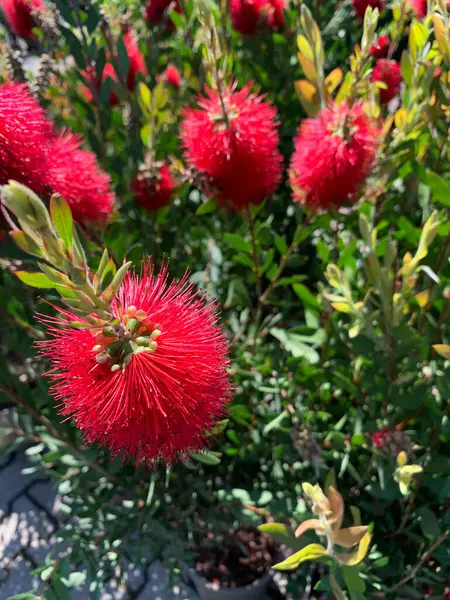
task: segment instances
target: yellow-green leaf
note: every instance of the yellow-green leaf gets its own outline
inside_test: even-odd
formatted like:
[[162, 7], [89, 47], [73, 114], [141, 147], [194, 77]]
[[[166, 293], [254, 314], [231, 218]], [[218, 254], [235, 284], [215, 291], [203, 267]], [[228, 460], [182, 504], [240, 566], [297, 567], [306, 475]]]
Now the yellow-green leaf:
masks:
[[299, 80], [294, 82], [295, 91], [306, 113], [309, 117], [313, 117], [319, 112], [320, 108], [320, 100], [318, 92], [315, 86], [306, 80]]
[[301, 35], [297, 35], [297, 45], [299, 50], [301, 54], [305, 56], [308, 60], [312, 61], [314, 60], [314, 56], [310, 45], [308, 41], [305, 36]]
[[344, 553], [336, 555], [339, 562], [348, 566], [354, 566], [360, 563], [365, 557], [368, 551], [370, 545], [371, 539], [371, 535], [367, 531], [364, 535], [359, 544], [358, 550], [353, 553]]
[[50, 200], [50, 213], [55, 228], [67, 250], [71, 251], [73, 240], [73, 221], [71, 209], [66, 200], [60, 194], [53, 194]]
[[330, 96], [341, 82], [343, 77], [343, 73], [340, 68], [336, 68], [328, 74], [325, 80], [325, 87]]
[[327, 555], [326, 549], [320, 544], [310, 544], [301, 550], [295, 553], [283, 561], [273, 566], [274, 569], [281, 570], [294, 570], [301, 564], [306, 561], [317, 560]]
[[305, 75], [310, 82], [315, 83], [317, 82], [317, 74], [315, 66], [313, 61], [308, 59], [300, 53], [298, 53], [298, 59]]
[[350, 305], [344, 302], [335, 302], [331, 303], [331, 305], [334, 309], [340, 312], [347, 313], [351, 313], [352, 311]]
[[432, 346], [435, 351], [441, 356], [448, 360], [450, 360], [450, 345], [442, 344], [436, 344]]
[[15, 274], [19, 279], [21, 281], [27, 285], [37, 288], [48, 289], [57, 287], [57, 284], [44, 274], [38, 272], [34, 272], [16, 271]]

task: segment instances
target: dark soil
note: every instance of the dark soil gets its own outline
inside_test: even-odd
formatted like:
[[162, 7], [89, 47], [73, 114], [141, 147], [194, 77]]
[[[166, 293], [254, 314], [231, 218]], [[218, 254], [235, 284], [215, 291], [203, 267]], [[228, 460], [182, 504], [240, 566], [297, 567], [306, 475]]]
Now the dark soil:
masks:
[[277, 562], [278, 544], [268, 535], [260, 532], [255, 528], [247, 526], [235, 530], [231, 530], [223, 536], [214, 538], [200, 545], [197, 549], [196, 564], [195, 569], [197, 573], [211, 582], [217, 583], [224, 588], [233, 588], [245, 586], [254, 582], [266, 574], [273, 564]]

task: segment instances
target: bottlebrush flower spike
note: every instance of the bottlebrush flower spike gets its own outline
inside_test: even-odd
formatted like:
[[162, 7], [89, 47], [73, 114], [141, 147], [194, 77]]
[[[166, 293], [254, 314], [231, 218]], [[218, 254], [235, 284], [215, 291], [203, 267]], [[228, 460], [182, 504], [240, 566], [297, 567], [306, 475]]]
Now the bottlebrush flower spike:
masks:
[[384, 35], [377, 38], [372, 45], [370, 49], [370, 54], [377, 58], [385, 58], [388, 53], [390, 45], [390, 38], [388, 35]]
[[171, 174], [169, 168], [166, 164], [162, 164], [157, 169], [155, 173], [153, 169], [144, 169], [138, 173], [133, 183], [133, 188], [136, 202], [150, 212], [156, 211], [169, 203], [172, 193], [176, 186], [176, 183]]
[[384, 0], [352, 0], [354, 9], [358, 16], [363, 20], [367, 7], [371, 6], [373, 8], [377, 8], [381, 13], [385, 6]]
[[[126, 80], [127, 87], [130, 91], [134, 90], [138, 73], [147, 74], [144, 58], [136, 42], [132, 31], [129, 29], [123, 33], [124, 44], [129, 58], [129, 68]], [[84, 74], [100, 93], [102, 83], [108, 76], [118, 84], [119, 79], [112, 63], [107, 62], [103, 70], [101, 78], [97, 78], [95, 72], [89, 70]], [[115, 92], [111, 92], [109, 100], [110, 107], [119, 104], [119, 98]], [[83, 94], [90, 103], [93, 99], [92, 91], [87, 86], [83, 86]]]
[[133, 91], [135, 86], [136, 80], [138, 73], [147, 74], [144, 58], [135, 39], [134, 35], [131, 29], [129, 29], [123, 33], [123, 38], [129, 59], [129, 69], [127, 77], [127, 86], [130, 91]]
[[37, 24], [33, 14], [34, 11], [45, 11], [45, 3], [41, 0], [0, 0], [0, 5], [10, 28], [15, 34], [27, 38], [34, 37], [32, 30]]
[[275, 108], [263, 96], [250, 92], [250, 85], [246, 85], [242, 90], [236, 91], [236, 85], [228, 85], [222, 91], [225, 115], [218, 91], [207, 88], [206, 97], [200, 97], [198, 101], [199, 109], [186, 109], [181, 129], [181, 137], [187, 163], [210, 178], [218, 189], [221, 201], [237, 210], [245, 208], [250, 204], [259, 204], [265, 198], [274, 193], [281, 179], [282, 167], [282, 158], [277, 148], [278, 144], [277, 117]]
[[[191, 451], [201, 450], [205, 445], [205, 436], [217, 423], [230, 396], [230, 383], [226, 372], [228, 344], [217, 322], [215, 305], [198, 296], [185, 275], [181, 281], [168, 281], [167, 265], [157, 275], [149, 261], [139, 274], [127, 274], [110, 306], [119, 323], [104, 330], [76, 329], [69, 325], [75, 316], [65, 311], [60, 318], [46, 321], [52, 339], [40, 343], [42, 354], [51, 360], [52, 370], [49, 375], [53, 382], [52, 392], [63, 414], [74, 418], [76, 424], [84, 433], [88, 443], [97, 442], [110, 448], [113, 456], [123, 452], [124, 459], [153, 463], [159, 459], [167, 463], [186, 456]], [[67, 326], [60, 330], [58, 324]]]
[[95, 154], [91, 151], [80, 148], [82, 140], [79, 136], [66, 132], [55, 139], [49, 151], [48, 183], [52, 190], [62, 195], [67, 201], [72, 211], [74, 219], [81, 223], [96, 224], [103, 225], [114, 210], [114, 195], [111, 189], [111, 182], [108, 174], [99, 168]]
[[231, 19], [234, 29], [243, 35], [252, 35], [256, 33], [260, 24], [263, 22], [263, 17], [262, 12], [267, 3], [267, 0], [230, 0], [230, 9]]
[[178, 0], [149, 0], [145, 10], [145, 17], [148, 23], [159, 24], [166, 21], [166, 28], [172, 30], [176, 28], [176, 26], [170, 18], [170, 12], [176, 12], [180, 14], [182, 13]]
[[175, 88], [179, 88], [181, 85], [181, 76], [179, 71], [176, 66], [172, 65], [168, 65], [163, 74], [162, 75], [162, 80], [166, 82], [170, 85]]
[[379, 94], [380, 104], [386, 104], [396, 96], [400, 89], [402, 78], [400, 67], [397, 61], [385, 59], [379, 59], [374, 68], [371, 78], [372, 82], [382, 82], [388, 87], [379, 89]]
[[372, 434], [372, 442], [375, 447], [380, 450], [391, 456], [396, 457], [399, 453], [403, 451], [410, 455], [412, 451], [412, 442], [408, 435], [403, 431], [384, 427], [379, 431]]
[[47, 182], [47, 148], [54, 136], [52, 126], [39, 104], [32, 95], [26, 84], [6, 83], [0, 85], [0, 185], [5, 185], [10, 179], [26, 185], [39, 194], [44, 192]]
[[290, 179], [293, 190], [293, 200], [316, 210], [328, 209], [332, 206], [339, 207], [344, 203], [357, 201], [357, 193], [370, 171], [376, 155], [379, 129], [374, 125], [365, 112], [361, 103], [356, 103], [350, 108], [344, 103], [339, 105], [333, 104], [323, 109], [316, 118], [305, 119], [301, 124], [295, 143], [295, 149], [291, 161]]
[[413, 12], [417, 18], [417, 19], [421, 20], [425, 18], [427, 14], [428, 8], [428, 1], [426, 0], [410, 0], [409, 3]]
[[259, 28], [265, 24], [269, 25], [272, 30], [281, 29], [284, 25], [284, 18], [285, 0], [230, 0], [230, 9], [231, 19], [234, 29], [243, 35], [253, 35], [257, 32]]

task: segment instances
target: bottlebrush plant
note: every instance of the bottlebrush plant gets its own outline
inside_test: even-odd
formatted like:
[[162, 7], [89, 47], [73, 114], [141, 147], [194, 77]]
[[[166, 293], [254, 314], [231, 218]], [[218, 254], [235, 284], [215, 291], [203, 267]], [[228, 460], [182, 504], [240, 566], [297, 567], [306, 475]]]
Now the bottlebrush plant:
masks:
[[260, 526], [289, 549], [274, 566], [289, 569], [286, 595], [359, 600], [440, 599], [450, 592], [449, 338], [450, 264], [449, 178], [450, 86], [450, 14], [445, 0], [419, 4], [402, 0], [317, 3], [111, 0], [34, 2], [2, 2], [0, 37], [0, 240], [1, 406], [11, 416], [1, 453], [25, 451], [32, 470], [50, 477], [61, 498], [57, 537], [62, 541], [37, 568], [32, 596], [65, 599], [76, 586], [84, 597], [97, 598], [109, 584], [131, 588], [130, 564], [143, 570], [158, 555], [176, 577], [180, 563], [192, 560], [192, 549], [242, 526]]

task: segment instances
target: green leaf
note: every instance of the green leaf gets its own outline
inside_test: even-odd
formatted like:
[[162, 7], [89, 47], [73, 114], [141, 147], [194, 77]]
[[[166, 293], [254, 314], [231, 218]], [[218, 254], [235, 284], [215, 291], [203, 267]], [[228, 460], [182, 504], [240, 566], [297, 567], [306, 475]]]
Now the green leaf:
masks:
[[36, 272], [15, 271], [15, 275], [19, 278], [20, 281], [31, 287], [46, 289], [56, 288], [59, 286], [48, 277], [42, 273]]
[[191, 458], [203, 464], [212, 466], [216, 466], [221, 463], [221, 459], [222, 453], [210, 451], [195, 453], [190, 454]]
[[198, 207], [196, 211], [196, 215], [200, 216], [208, 214], [215, 211], [217, 207], [217, 202], [215, 197], [211, 197], [207, 202], [202, 204]]
[[41, 258], [43, 255], [42, 249], [37, 242], [24, 232], [20, 230], [15, 230], [10, 232], [10, 236], [13, 240], [16, 245], [23, 251], [31, 255]]
[[126, 47], [124, 42], [123, 35], [120, 35], [117, 44], [118, 58], [119, 68], [122, 76], [125, 80], [129, 71], [129, 58]]
[[56, 230], [62, 240], [64, 245], [67, 250], [71, 251], [73, 240], [73, 219], [71, 210], [66, 200], [60, 194], [54, 194], [50, 200], [50, 213]]
[[303, 342], [302, 338], [303, 336], [277, 328], [270, 329], [270, 334], [277, 338], [286, 350], [292, 354], [296, 358], [304, 357], [309, 363], [314, 364], [319, 363], [320, 357], [316, 350]]
[[299, 298], [305, 305], [315, 309], [319, 308], [319, 304], [316, 298], [304, 284], [297, 283], [292, 285], [293, 289]]
[[448, 181], [442, 177], [431, 171], [427, 169], [426, 175], [426, 179], [431, 191], [433, 201], [441, 204], [445, 206], [450, 206], [450, 186]]
[[280, 254], [283, 256], [288, 252], [288, 246], [285, 240], [281, 236], [277, 235], [275, 235], [275, 245]]
[[281, 570], [294, 570], [301, 564], [306, 561], [317, 560], [327, 555], [326, 549], [320, 544], [310, 544], [301, 550], [295, 553], [283, 561], [273, 566], [274, 569]]
[[285, 410], [282, 412], [265, 426], [263, 430], [263, 435], [267, 435], [271, 430], [279, 428], [279, 427], [288, 414], [288, 410]]
[[432, 510], [426, 506], [421, 506], [416, 512], [419, 519], [419, 524], [423, 534], [426, 537], [434, 539], [438, 537], [441, 532], [438, 520]]
[[224, 238], [232, 247], [239, 251], [246, 252], [250, 254], [252, 251], [251, 244], [243, 239], [240, 235], [231, 233], [225, 233]]
[[68, 578], [61, 577], [62, 583], [71, 588], [75, 587], [79, 587], [83, 585], [86, 581], [87, 577], [86, 573], [79, 571], [70, 573]]
[[8, 600], [39, 600], [40, 597], [36, 596], [33, 592], [24, 592], [26, 593], [21, 593], [13, 596], [9, 596]]
[[345, 583], [350, 593], [351, 600], [353, 600], [353, 592], [365, 593], [366, 587], [364, 579], [361, 576], [359, 567], [342, 566], [342, 572]]

